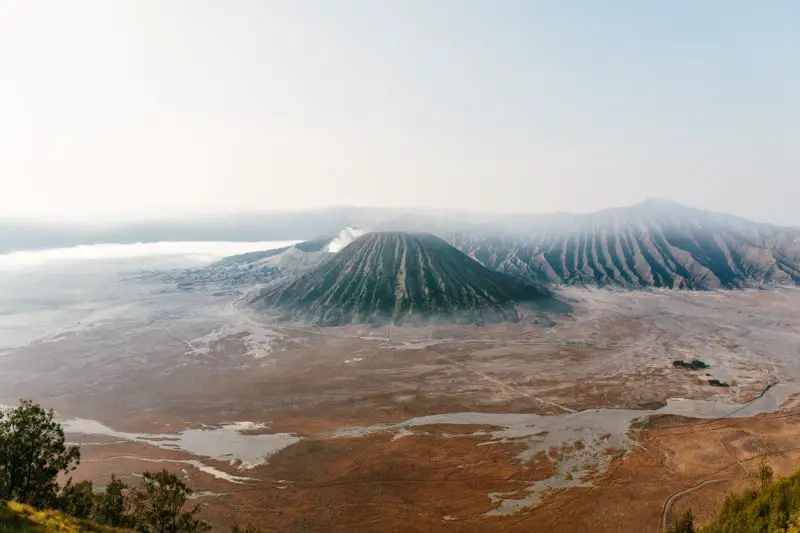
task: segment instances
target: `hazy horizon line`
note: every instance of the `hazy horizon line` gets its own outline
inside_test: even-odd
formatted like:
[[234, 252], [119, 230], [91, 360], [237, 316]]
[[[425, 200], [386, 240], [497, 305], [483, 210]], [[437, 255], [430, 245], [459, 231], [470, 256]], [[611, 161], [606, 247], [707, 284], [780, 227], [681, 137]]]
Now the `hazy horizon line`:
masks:
[[[70, 226], [84, 228], [167, 222], [194, 221], [198, 219], [207, 219], [242, 216], [255, 216], [273, 214], [296, 214], [343, 210], [364, 210], [418, 213], [443, 213], [497, 217], [519, 217], [589, 215], [610, 210], [628, 208], [649, 203], [664, 203], [702, 211], [735, 216], [756, 222], [765, 222], [748, 218], [734, 212], [713, 210], [662, 197], [644, 197], [633, 203], [609, 205], [594, 210], [570, 211], [561, 210], [547, 211], [511, 211], [507, 212], [466, 208], [351, 204], [334, 204], [297, 208], [274, 208], [258, 209], [250, 208], [215, 210], [214, 209], [185, 211], [180, 213], [167, 211], [137, 215], [130, 214], [126, 215], [110, 216], [97, 214], [84, 217], [57, 217], [14, 215], [0, 216], [0, 222], [22, 223], [33, 226], [40, 225], [66, 224]], [[771, 222], [766, 223], [790, 227], [794, 224], [779, 224]]]

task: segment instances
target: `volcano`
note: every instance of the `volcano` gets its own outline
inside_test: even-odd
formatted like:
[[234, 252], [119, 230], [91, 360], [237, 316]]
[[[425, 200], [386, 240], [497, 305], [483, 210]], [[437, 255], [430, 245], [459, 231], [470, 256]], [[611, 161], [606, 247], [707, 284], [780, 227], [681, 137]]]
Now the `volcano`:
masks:
[[366, 234], [358, 238], [329, 260], [294, 280], [266, 288], [249, 303], [257, 309], [275, 311], [282, 319], [304, 321], [329, 326], [362, 323], [378, 325], [427, 322], [480, 324], [524, 319], [530, 310], [539, 309], [555, 301], [551, 293], [541, 287], [527, 284], [505, 274], [490, 270], [438, 237], [422, 233], [387, 232]]

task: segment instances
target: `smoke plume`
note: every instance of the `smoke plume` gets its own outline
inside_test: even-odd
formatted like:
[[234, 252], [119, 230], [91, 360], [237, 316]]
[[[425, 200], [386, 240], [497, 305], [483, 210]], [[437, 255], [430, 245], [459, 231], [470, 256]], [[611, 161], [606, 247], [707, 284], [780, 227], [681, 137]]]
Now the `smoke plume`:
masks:
[[351, 227], [347, 227], [339, 233], [326, 247], [325, 251], [334, 253], [338, 252], [366, 232]]

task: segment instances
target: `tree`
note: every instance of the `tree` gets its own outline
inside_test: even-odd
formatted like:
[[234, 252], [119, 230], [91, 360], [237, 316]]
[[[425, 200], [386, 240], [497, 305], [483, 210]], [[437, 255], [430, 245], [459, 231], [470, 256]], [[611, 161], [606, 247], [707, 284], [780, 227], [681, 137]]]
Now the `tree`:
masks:
[[137, 531], [144, 533], [201, 533], [209, 530], [210, 526], [204, 521], [194, 517], [199, 511], [199, 506], [194, 506], [188, 511], [183, 511], [185, 505], [192, 492], [175, 474], [169, 473], [166, 469], [156, 473], [146, 472], [142, 473], [142, 485], [133, 491], [133, 505]]
[[57, 475], [62, 472], [66, 473], [74, 469], [80, 460], [80, 452], [77, 446], [66, 446], [63, 428], [56, 420], [54, 411], [44, 409], [38, 405], [26, 400], [21, 400], [18, 407], [0, 412], [0, 500], [16, 500], [39, 508], [55, 503], [58, 492]]
[[106, 486], [104, 492], [98, 495], [94, 519], [98, 522], [102, 524], [114, 527], [129, 527], [133, 525], [133, 518], [130, 513], [130, 499], [126, 493], [128, 486], [117, 478], [112, 474], [109, 482]]
[[773, 477], [773, 471], [772, 469], [766, 460], [765, 456], [761, 456], [758, 471], [758, 478], [762, 489], [765, 488], [772, 483]]
[[91, 517], [95, 503], [95, 497], [91, 481], [83, 481], [73, 484], [71, 477], [62, 489], [59, 498], [59, 507], [65, 513], [76, 518], [85, 519]]
[[800, 513], [795, 514], [785, 530], [785, 533], [800, 533]]

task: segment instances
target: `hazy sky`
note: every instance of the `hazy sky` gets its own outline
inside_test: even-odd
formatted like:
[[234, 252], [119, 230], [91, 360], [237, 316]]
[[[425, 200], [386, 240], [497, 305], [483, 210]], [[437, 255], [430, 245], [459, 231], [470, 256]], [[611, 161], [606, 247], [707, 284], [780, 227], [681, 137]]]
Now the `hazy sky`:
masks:
[[796, 0], [613, 1], [327, 0], [127, 0], [0, 0], [0, 215], [79, 218], [122, 217], [259, 208], [292, 208], [336, 204], [448, 207], [486, 211], [587, 211], [657, 196], [766, 221], [800, 224], [800, 6]]

